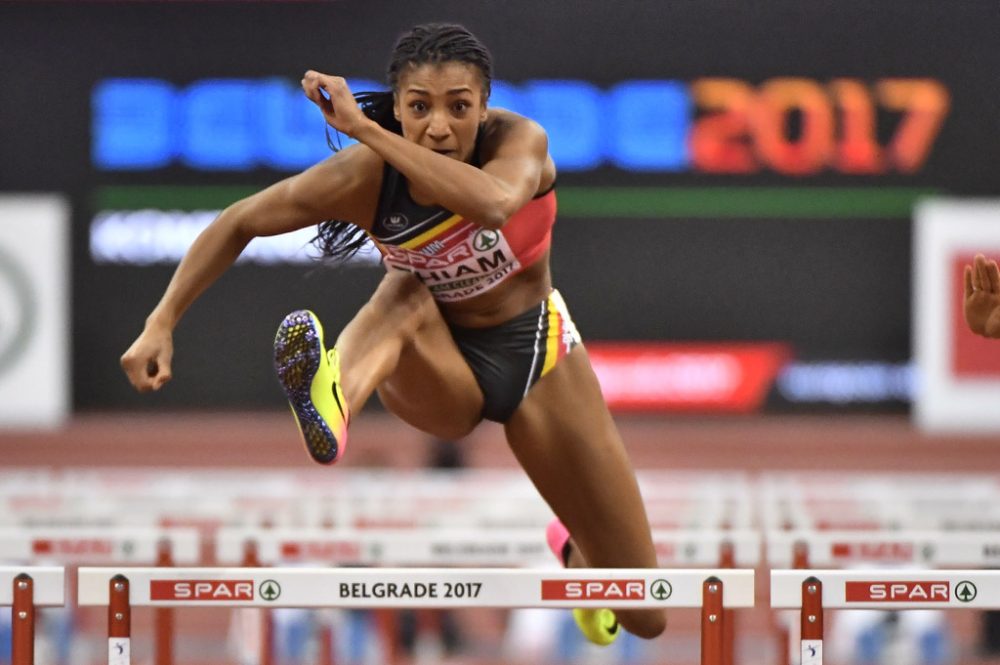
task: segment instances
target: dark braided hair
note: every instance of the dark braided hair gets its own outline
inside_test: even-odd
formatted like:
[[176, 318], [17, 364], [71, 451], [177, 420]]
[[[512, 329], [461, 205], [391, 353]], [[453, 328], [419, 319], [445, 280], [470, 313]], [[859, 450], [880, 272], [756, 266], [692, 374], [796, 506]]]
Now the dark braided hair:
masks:
[[[432, 23], [417, 26], [400, 36], [394, 47], [387, 71], [387, 80], [391, 90], [387, 92], [361, 92], [354, 96], [364, 114], [385, 129], [402, 135], [402, 124], [394, 117], [394, 96], [398, 91], [399, 78], [405, 70], [423, 65], [456, 62], [474, 65], [481, 75], [484, 101], [489, 97], [493, 72], [491, 55], [485, 46], [467, 29], [457, 24]], [[329, 220], [319, 224], [317, 235], [311, 242], [326, 256], [341, 262], [348, 259], [367, 243], [367, 233], [353, 224], [340, 220]], [[328, 143], [334, 152], [340, 149], [328, 136]]]

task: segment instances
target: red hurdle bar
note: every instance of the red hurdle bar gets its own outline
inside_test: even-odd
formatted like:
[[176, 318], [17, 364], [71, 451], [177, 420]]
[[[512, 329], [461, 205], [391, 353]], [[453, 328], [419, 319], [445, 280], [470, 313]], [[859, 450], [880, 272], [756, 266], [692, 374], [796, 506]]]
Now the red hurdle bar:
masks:
[[[165, 607], [159, 607], [154, 609], [155, 652], [154, 665], [173, 665], [173, 649], [174, 609]], [[173, 561], [170, 540], [163, 539], [158, 543], [156, 565], [160, 567], [173, 567]]]
[[[778, 665], [791, 665], [791, 652], [793, 648], [791, 641], [791, 627], [783, 623], [779, 620], [777, 625], [778, 641]], [[809, 544], [804, 540], [796, 540], [792, 545], [792, 567], [795, 569], [809, 569]]]
[[128, 579], [122, 575], [116, 575], [109, 582], [108, 629], [108, 665], [130, 665], [131, 610]]
[[[723, 621], [723, 644], [722, 665], [734, 665], [735, 643], [735, 617], [732, 610], [724, 608], [722, 611]], [[719, 567], [726, 569], [735, 568], [735, 547], [731, 540], [720, 543], [720, 554]]]
[[717, 577], [709, 577], [703, 583], [703, 599], [701, 623], [701, 665], [724, 665], [724, 632], [725, 614], [723, 610], [723, 584]]
[[33, 598], [34, 587], [32, 578], [26, 574], [22, 573], [13, 580], [12, 627], [12, 646], [11, 661], [12, 665], [34, 665], [34, 633], [35, 611]]
[[12, 642], [10, 652], [12, 665], [33, 665], [36, 609], [38, 607], [65, 605], [65, 586], [66, 580], [64, 568], [55, 566], [0, 566], [0, 606], [11, 606]]
[[809, 558], [809, 546], [807, 542], [803, 540], [797, 540], [793, 545], [793, 555], [792, 568], [797, 569], [807, 569], [810, 567]]
[[817, 577], [810, 577], [802, 582], [802, 605], [800, 629], [801, 640], [800, 645], [801, 660], [799, 665], [822, 665], [823, 634], [824, 630], [822, 595], [822, 583]]
[[333, 631], [332, 626], [327, 624], [322, 626], [319, 636], [319, 665], [334, 665], [335, 660], [334, 656], [335, 646]]

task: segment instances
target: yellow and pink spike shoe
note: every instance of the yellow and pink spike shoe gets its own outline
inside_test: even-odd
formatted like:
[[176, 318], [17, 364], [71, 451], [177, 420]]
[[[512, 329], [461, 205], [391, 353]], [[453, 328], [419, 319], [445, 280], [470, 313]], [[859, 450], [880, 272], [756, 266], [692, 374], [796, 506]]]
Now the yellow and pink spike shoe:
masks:
[[340, 384], [339, 356], [335, 347], [327, 351], [324, 345], [322, 326], [314, 313], [307, 310], [298, 310], [287, 315], [278, 328], [274, 342], [274, 362], [279, 381], [285, 392], [308, 453], [317, 463], [332, 464], [338, 461], [345, 450], [350, 414]]
[[[578, 628], [589, 641], [597, 645], [606, 646], [614, 642], [620, 632], [620, 627], [613, 611], [609, 609], [574, 609], [572, 613]], [[550, 549], [564, 567], [568, 565], [569, 548], [568, 547], [570, 535], [567, 529], [558, 518], [554, 518], [549, 524], [546, 530], [546, 537]]]

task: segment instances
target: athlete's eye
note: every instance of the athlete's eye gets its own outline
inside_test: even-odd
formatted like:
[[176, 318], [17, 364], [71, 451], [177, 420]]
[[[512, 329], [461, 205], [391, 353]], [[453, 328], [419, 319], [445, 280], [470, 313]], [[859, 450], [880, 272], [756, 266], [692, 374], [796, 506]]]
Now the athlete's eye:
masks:
[[470, 102], [464, 101], [459, 101], [454, 104], [454, 110], [457, 112], [464, 112], [468, 110], [471, 106]]
[[415, 112], [420, 113], [424, 112], [428, 109], [425, 103], [421, 101], [415, 101], [410, 104], [411, 109]]

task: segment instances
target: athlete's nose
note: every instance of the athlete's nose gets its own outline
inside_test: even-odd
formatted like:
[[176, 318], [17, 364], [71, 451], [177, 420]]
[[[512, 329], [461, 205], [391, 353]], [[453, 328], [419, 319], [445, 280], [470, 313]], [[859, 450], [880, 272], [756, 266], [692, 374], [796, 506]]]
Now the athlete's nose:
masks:
[[433, 139], [439, 141], [447, 138], [450, 134], [450, 127], [444, 114], [435, 113], [430, 116], [427, 132], [428, 136]]

